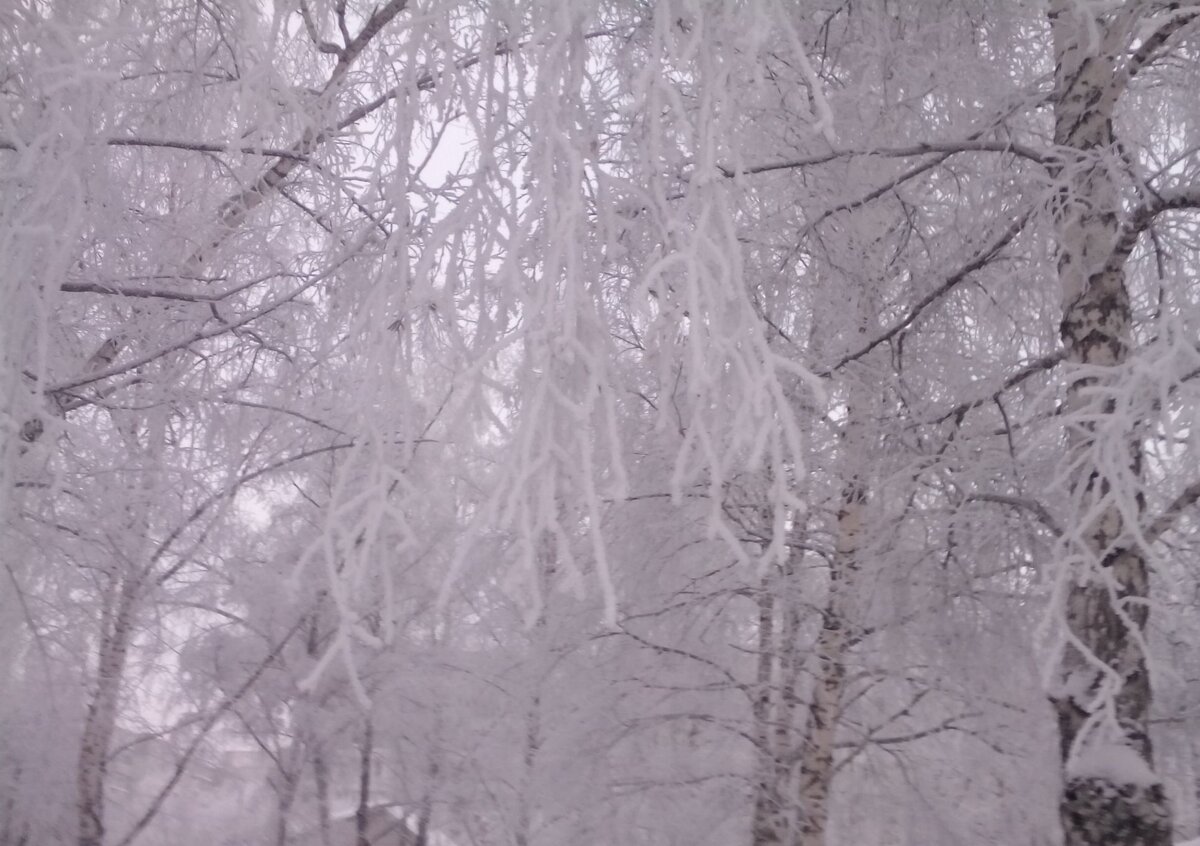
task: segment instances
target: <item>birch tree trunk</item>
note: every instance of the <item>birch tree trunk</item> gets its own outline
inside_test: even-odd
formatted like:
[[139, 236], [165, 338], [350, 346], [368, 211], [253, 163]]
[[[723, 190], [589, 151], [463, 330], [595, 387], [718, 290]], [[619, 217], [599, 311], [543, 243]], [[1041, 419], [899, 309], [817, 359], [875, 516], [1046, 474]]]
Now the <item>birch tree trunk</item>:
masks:
[[[330, 770], [326, 755], [325, 741], [315, 730], [312, 734], [312, 763], [315, 787], [318, 822], [322, 846], [331, 846], [332, 842], [331, 830], [330, 785]], [[314, 610], [310, 617], [305, 647], [308, 658], [315, 662], [319, 656], [320, 639], [319, 610]]]
[[[416, 831], [413, 840], [414, 846], [429, 846], [434, 794], [441, 769], [439, 763], [440, 750], [436, 749], [430, 755], [428, 771], [428, 782], [418, 809]], [[439, 719], [439, 726], [434, 735], [440, 740], [442, 736]]]
[[751, 846], [773, 846], [784, 842], [784, 833], [787, 827], [787, 817], [783, 802], [781, 776], [786, 777], [786, 770], [780, 774], [780, 760], [786, 753], [786, 748], [778, 745], [778, 727], [783, 724], [785, 714], [775, 715], [776, 728], [772, 731], [773, 699], [772, 692], [775, 687], [776, 640], [775, 631], [775, 580], [768, 576], [761, 581], [757, 597], [758, 613], [758, 649], [756, 679], [756, 691], [752, 707], [752, 714], [755, 728], [754, 735], [758, 756], [751, 829]]
[[359, 782], [359, 801], [355, 816], [355, 846], [370, 846], [369, 829], [371, 806], [371, 773], [373, 760], [374, 730], [372, 718], [368, 715], [365, 721], [360, 751]]
[[77, 770], [79, 846], [103, 846], [105, 839], [105, 824], [104, 820], [108, 757], [115, 726], [121, 690], [134, 622], [133, 618], [138, 592], [138, 582], [131, 574], [127, 574], [113, 586], [111, 603], [104, 614], [101, 624], [96, 683], [85, 717]]
[[[1122, 433], [1128, 443], [1124, 466], [1105, 466], [1097, 446], [1103, 428], [1122, 424], [1113, 419], [1114, 402], [1103, 390], [1111, 380], [1100, 372], [1126, 363], [1133, 342], [1130, 300], [1121, 250], [1118, 188], [1115, 177], [1118, 153], [1112, 118], [1121, 93], [1121, 62], [1130, 28], [1124, 17], [1090, 18], [1079, 4], [1057, 0], [1049, 6], [1055, 63], [1055, 141], [1064, 157], [1055, 209], [1063, 306], [1061, 337], [1075, 374], [1068, 386], [1070, 492], [1077, 519], [1065, 548], [1070, 568], [1065, 621], [1070, 636], [1062, 660], [1059, 687], [1051, 693], [1059, 724], [1065, 777], [1060, 809], [1066, 846], [1165, 846], [1171, 842], [1172, 821], [1163, 786], [1156, 774], [1148, 727], [1152, 691], [1142, 637], [1148, 620], [1148, 565], [1145, 552], [1131, 538], [1130, 509], [1120, 507], [1118, 478], [1141, 478], [1141, 446], [1133, 430]], [[1134, 511], [1140, 515], [1144, 502], [1138, 492]]]
[[158, 493], [150, 468], [161, 459], [164, 441], [161, 417], [145, 417], [144, 444], [139, 442], [138, 427], [127, 420], [122, 412], [113, 412], [113, 420], [125, 440], [131, 473], [119, 477], [128, 494], [126, 519], [118, 525], [124, 536], [114, 539], [111, 551], [111, 576], [103, 597], [96, 644], [97, 658], [96, 681], [85, 713], [77, 769], [78, 846], [104, 846], [108, 763], [130, 650], [137, 632], [137, 617], [152, 582], [153, 557], [150, 551], [153, 503]]
[[[858, 567], [857, 559], [867, 495], [865, 484], [857, 473], [852, 473], [846, 480], [837, 518], [837, 544], [829, 575], [829, 593], [816, 646], [816, 669], [806, 735], [802, 746], [799, 773], [799, 795], [802, 811], [799, 827], [798, 846], [825, 846], [829, 815], [829, 802], [834, 773], [834, 757], [837, 725], [839, 720], [846, 678], [845, 658], [848, 645], [846, 599]], [[851, 407], [846, 426], [848, 431], [854, 423], [855, 409]], [[847, 463], [854, 459], [847, 455]]]
[[312, 762], [314, 773], [318, 821], [321, 841], [322, 846], [331, 846], [332, 842], [330, 825], [331, 817], [329, 794], [329, 770], [323, 747], [319, 741], [314, 749]]
[[[799, 755], [798, 796], [801, 812], [796, 843], [800, 846], [825, 846], [829, 820], [829, 803], [835, 770], [836, 731], [841, 714], [846, 682], [846, 658], [850, 643], [851, 615], [848, 602], [856, 588], [868, 495], [868, 486], [865, 473], [870, 461], [872, 436], [865, 428], [874, 404], [870, 387], [858, 378], [849, 384], [840, 460], [841, 489], [835, 527], [835, 548], [829, 567], [827, 597], [815, 646], [813, 686]], [[860, 304], [860, 332], [876, 326], [873, 301]]]

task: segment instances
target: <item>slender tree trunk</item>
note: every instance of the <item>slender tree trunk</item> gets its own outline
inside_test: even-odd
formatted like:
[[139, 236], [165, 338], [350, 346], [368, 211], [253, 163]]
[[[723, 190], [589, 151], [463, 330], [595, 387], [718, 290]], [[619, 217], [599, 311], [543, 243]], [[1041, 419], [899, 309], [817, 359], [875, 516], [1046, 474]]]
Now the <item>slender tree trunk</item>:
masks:
[[277, 813], [276, 818], [275, 841], [276, 846], [287, 846], [289, 835], [290, 812], [298, 791], [299, 777], [299, 770], [280, 768], [283, 782], [277, 792]]
[[428, 846], [430, 833], [432, 813], [432, 801], [431, 790], [423, 798], [417, 821], [417, 830], [413, 841], [415, 846]]
[[[1055, 143], [1068, 154], [1060, 171], [1056, 221], [1064, 311], [1061, 334], [1070, 364], [1087, 366], [1090, 372], [1068, 384], [1068, 410], [1075, 419], [1068, 435], [1071, 499], [1078, 517], [1067, 552], [1071, 572], [1066, 603], [1066, 625], [1072, 640], [1063, 654], [1059, 687], [1051, 694], [1060, 727], [1065, 776], [1060, 806], [1066, 846], [1168, 846], [1172, 833], [1171, 813], [1161, 781], [1156, 777], [1148, 727], [1152, 691], [1142, 637], [1148, 618], [1148, 567], [1144, 551], [1133, 542], [1127, 522], [1132, 515], [1120, 507], [1121, 487], [1141, 477], [1141, 447], [1135, 431], [1124, 432], [1128, 447], [1124, 467], [1101, 466], [1096, 447], [1101, 428], [1115, 425], [1113, 401], [1098, 391], [1107, 381], [1097, 370], [1118, 367], [1127, 360], [1133, 340], [1124, 258], [1116, 248], [1120, 232], [1118, 187], [1115, 182], [1117, 151], [1112, 118], [1121, 92], [1120, 62], [1129, 40], [1124, 17], [1085, 19], [1092, 12], [1069, 0], [1053, 0], [1050, 10], [1056, 64]], [[1143, 503], [1139, 492], [1133, 510], [1140, 514]]]
[[774, 670], [776, 656], [774, 579], [765, 576], [760, 585], [757, 598], [758, 608], [758, 658], [755, 696], [752, 709], [755, 730], [754, 734], [758, 754], [751, 833], [752, 846], [775, 846], [784, 842], [787, 822], [779, 781], [778, 764], [785, 750], [776, 747], [777, 735], [772, 729], [772, 691], [775, 685]]
[[547, 534], [543, 538], [539, 552], [538, 595], [542, 604], [532, 627], [527, 659], [536, 673], [529, 683], [529, 697], [525, 713], [525, 731], [523, 755], [523, 767], [516, 810], [516, 824], [513, 839], [516, 846], [531, 846], [535, 839], [535, 814], [538, 807], [537, 784], [539, 757], [545, 739], [543, 729], [543, 691], [550, 665], [551, 643], [548, 628], [548, 604], [557, 567], [557, 555], [552, 538]]
[[441, 770], [439, 759], [441, 746], [440, 742], [442, 735], [442, 723], [439, 716], [436, 723], [436, 728], [434, 732], [435, 746], [428, 759], [428, 778], [426, 787], [422, 797], [418, 813], [417, 828], [413, 846], [428, 846], [430, 835], [434, 796]]
[[318, 821], [322, 846], [331, 846], [329, 787], [329, 779], [328, 766], [325, 759], [323, 749], [318, 743], [313, 754], [313, 766], [317, 805]]
[[753, 705], [754, 731], [758, 752], [751, 836], [752, 846], [771, 846], [794, 843], [795, 835], [795, 805], [792, 773], [796, 759], [794, 749], [797, 717], [800, 707], [797, 691], [802, 662], [798, 658], [801, 616], [794, 594], [800, 553], [792, 551], [779, 577], [764, 577], [759, 593], [757, 694]]
[[370, 816], [371, 769], [373, 758], [373, 724], [369, 716], [365, 723], [362, 744], [360, 750], [359, 785], [359, 800], [355, 818], [356, 846], [371, 846], [368, 831]]
[[[875, 434], [869, 425], [879, 404], [879, 392], [868, 373], [850, 374], [845, 385], [846, 409], [836, 467], [839, 484], [833, 554], [828, 565], [828, 590], [813, 651], [813, 683], [799, 739], [796, 796], [800, 811], [795, 846], [824, 846], [827, 835], [830, 799], [834, 779], [837, 730], [845, 697], [847, 653], [851, 643], [851, 600], [857, 587], [869, 489], [867, 473], [875, 450]], [[835, 338], [838, 345], [861, 343], [866, 338], [877, 337], [880, 330], [878, 297], [874, 291], [866, 288], [855, 301], [845, 336]]]
[[[329, 771], [322, 739], [312, 730], [312, 760], [316, 793], [318, 821], [322, 846], [331, 846], [329, 787]], [[309, 659], [315, 662], [319, 654], [321, 641], [320, 622], [320, 610], [318, 606], [310, 616], [305, 647]]]
[[[0, 846], [24, 846], [28, 838], [28, 824], [18, 821], [15, 797], [10, 793], [4, 804], [3, 811], [0, 817]], [[20, 783], [22, 776], [22, 769], [18, 766], [14, 771], [11, 785], [14, 790]]]
[[[799, 795], [802, 811], [798, 841], [801, 846], [824, 846], [829, 812], [829, 801], [833, 779], [836, 732], [844, 694], [846, 675], [845, 658], [849, 640], [846, 600], [856, 572], [866, 498], [865, 486], [857, 474], [851, 474], [845, 485], [837, 518], [837, 544], [829, 575], [829, 593], [816, 646], [816, 673], [799, 767]], [[852, 407], [846, 424], [848, 431], [853, 424], [856, 408]], [[857, 460], [857, 456], [847, 456], [847, 463]]]
[[105, 835], [104, 819], [108, 756], [114, 729], [129, 645], [133, 629], [133, 618], [138, 590], [137, 581], [127, 573], [113, 589], [114, 595], [102, 620], [98, 656], [96, 684], [85, 715], [77, 771], [79, 846], [103, 846]]
[[[538, 753], [541, 745], [541, 698], [535, 691], [526, 714], [526, 732], [524, 748], [524, 765], [522, 791], [519, 800], [515, 838], [516, 846], [529, 846], [532, 842], [532, 816], [533, 800], [532, 793], [536, 771]], [[544, 620], [539, 620], [538, 627], [544, 627]]]

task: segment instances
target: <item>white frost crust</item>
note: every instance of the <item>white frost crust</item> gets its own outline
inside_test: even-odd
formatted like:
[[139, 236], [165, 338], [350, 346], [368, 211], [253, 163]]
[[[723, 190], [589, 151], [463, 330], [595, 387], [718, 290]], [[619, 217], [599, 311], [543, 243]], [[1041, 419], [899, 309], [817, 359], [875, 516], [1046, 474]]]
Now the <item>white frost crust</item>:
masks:
[[1116, 784], [1149, 787], [1161, 782], [1147, 763], [1134, 749], [1122, 743], [1097, 742], [1090, 743], [1076, 754], [1068, 764], [1067, 775], [1071, 778], [1097, 778]]

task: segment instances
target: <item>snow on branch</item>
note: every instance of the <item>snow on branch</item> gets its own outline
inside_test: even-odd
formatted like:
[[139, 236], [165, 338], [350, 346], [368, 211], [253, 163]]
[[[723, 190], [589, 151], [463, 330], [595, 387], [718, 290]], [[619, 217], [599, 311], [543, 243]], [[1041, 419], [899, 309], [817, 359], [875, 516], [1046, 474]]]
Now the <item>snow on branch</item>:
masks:
[[752, 175], [790, 170], [800, 170], [850, 158], [868, 157], [891, 158], [910, 158], [927, 156], [933, 154], [954, 154], [978, 152], [987, 152], [1013, 155], [1041, 165], [1053, 165], [1057, 160], [1053, 153], [1009, 140], [972, 139], [952, 141], [933, 141], [898, 147], [885, 146], [856, 149], [841, 149], [799, 158], [744, 165], [720, 165], [721, 172], [727, 177], [734, 178], [740, 175]]
[[[478, 511], [441, 596], [448, 603], [450, 584], [466, 569], [469, 549], [490, 527], [512, 532], [530, 621], [541, 613], [546, 571], [577, 590], [590, 578], [598, 586], [606, 625], [619, 621], [617, 580], [604, 535], [607, 510], [625, 497], [627, 450], [617, 403], [626, 393], [608, 326], [626, 309], [645, 337], [647, 362], [673, 400], [660, 408], [659, 426], [680, 431], [672, 482], [676, 493], [702, 479], [711, 491], [710, 529], [742, 556], [745, 548], [722, 514], [723, 487], [746, 467], [767, 468], [775, 482], [778, 519], [800, 507], [787, 488], [803, 471], [803, 447], [794, 409], [795, 390], [821, 391], [811, 374], [775, 353], [748, 290], [737, 231], [736, 187], [721, 178], [728, 144], [741, 117], [734, 89], [775, 35], [783, 10], [766, 6], [735, 10], [726, 4], [663, 3], [627, 38], [593, 45], [594, 26], [585, 13], [565, 3], [533, 3], [521, 41], [539, 48], [511, 55], [507, 68], [533, 96], [522, 119], [530, 138], [517, 171], [525, 191], [508, 214], [506, 251], [487, 278], [498, 311], [520, 316], [519, 331], [501, 344], [519, 358], [501, 369], [512, 373], [521, 405], [503, 422], [511, 437], [484, 507]], [[609, 137], [602, 117], [615, 105], [635, 123], [627, 140]], [[609, 59], [606, 76], [595, 75], [597, 50]]]
[[[234, 153], [306, 161], [306, 155], [294, 149], [238, 144], [226, 142], [195, 141], [191, 140], [126, 136], [104, 138], [98, 143], [112, 147], [135, 147], [165, 149], [219, 154], [224, 153]], [[0, 150], [17, 151], [24, 145], [10, 139], [0, 138]]]

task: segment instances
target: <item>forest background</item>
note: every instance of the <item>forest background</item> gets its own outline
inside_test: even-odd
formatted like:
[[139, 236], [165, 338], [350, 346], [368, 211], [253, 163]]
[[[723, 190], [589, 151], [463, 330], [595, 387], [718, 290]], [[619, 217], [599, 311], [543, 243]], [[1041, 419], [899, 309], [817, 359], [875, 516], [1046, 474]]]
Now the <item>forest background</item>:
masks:
[[1199, 430], [1200, 6], [1155, 0], [7, 0], [0, 12], [0, 846], [368, 843], [384, 810], [421, 846], [983, 844], [1165, 844], [1200, 834]]

